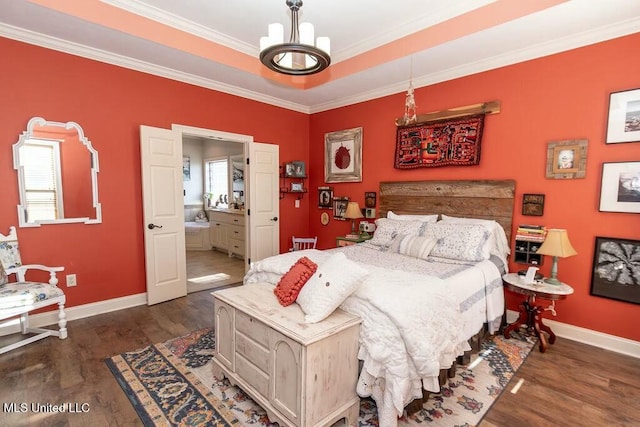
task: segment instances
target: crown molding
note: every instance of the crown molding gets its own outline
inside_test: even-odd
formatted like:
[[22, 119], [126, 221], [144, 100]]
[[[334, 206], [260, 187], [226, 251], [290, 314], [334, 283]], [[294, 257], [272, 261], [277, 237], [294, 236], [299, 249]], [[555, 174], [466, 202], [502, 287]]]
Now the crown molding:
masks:
[[109, 5], [157, 22], [196, 36], [233, 49], [254, 57], [259, 56], [259, 49], [258, 45], [252, 45], [194, 22], [139, 1], [140, 0], [101, 0], [101, 2]]
[[129, 69], [190, 84], [283, 108], [303, 113], [309, 114], [310, 110], [307, 106], [291, 102], [235, 86], [171, 69], [109, 52], [27, 30], [2, 23], [0, 23], [0, 36], [38, 46]]

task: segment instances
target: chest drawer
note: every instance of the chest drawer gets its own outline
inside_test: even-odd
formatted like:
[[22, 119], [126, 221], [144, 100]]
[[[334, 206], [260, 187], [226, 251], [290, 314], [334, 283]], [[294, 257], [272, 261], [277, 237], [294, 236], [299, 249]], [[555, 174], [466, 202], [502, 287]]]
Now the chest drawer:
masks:
[[231, 225], [229, 228], [229, 238], [240, 240], [245, 240], [245, 227], [243, 226]]
[[267, 348], [269, 344], [269, 328], [261, 322], [246, 314], [240, 311], [236, 311], [236, 330], [240, 332], [247, 337], [264, 347]]

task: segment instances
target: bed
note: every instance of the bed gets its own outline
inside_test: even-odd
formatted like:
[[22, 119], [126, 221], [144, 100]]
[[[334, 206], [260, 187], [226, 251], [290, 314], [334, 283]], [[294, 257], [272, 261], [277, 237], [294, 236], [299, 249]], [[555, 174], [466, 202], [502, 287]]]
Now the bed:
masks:
[[[356, 390], [361, 397], [372, 397], [377, 403], [380, 426], [397, 425], [397, 418], [411, 402], [421, 402], [429, 392], [439, 392], [443, 372], [450, 371], [460, 357], [472, 350], [470, 344], [486, 329], [491, 333], [497, 331], [503, 319], [504, 303], [501, 275], [508, 270], [507, 262], [514, 198], [515, 182], [511, 180], [486, 181], [440, 181], [384, 182], [380, 184], [380, 197], [378, 227], [372, 239], [365, 243], [323, 251], [311, 250], [283, 254], [254, 263], [245, 277], [245, 283], [265, 282], [274, 286], [303, 255], [318, 265], [318, 272], [323, 272], [327, 281], [337, 275], [329, 298], [338, 301], [339, 307], [362, 318], [359, 358], [362, 366]], [[310, 316], [325, 302], [323, 293], [311, 296], [313, 287], [304, 285], [297, 301]], [[346, 288], [344, 298], [333, 298], [342, 288], [337, 286], [351, 277], [361, 277], [352, 290]], [[340, 258], [340, 266], [331, 271], [328, 266]]]

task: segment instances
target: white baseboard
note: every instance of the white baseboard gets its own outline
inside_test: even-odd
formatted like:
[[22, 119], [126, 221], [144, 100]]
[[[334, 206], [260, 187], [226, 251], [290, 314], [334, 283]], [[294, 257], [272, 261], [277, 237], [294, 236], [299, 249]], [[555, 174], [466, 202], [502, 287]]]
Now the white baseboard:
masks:
[[[545, 318], [544, 323], [550, 327], [557, 336], [623, 354], [638, 358], [640, 358], [640, 342], [599, 332], [576, 326], [559, 322]], [[507, 309], [507, 320], [510, 324], [518, 318], [518, 312]]]
[[[638, 358], [640, 358], [640, 342], [603, 333], [555, 321], [545, 318], [543, 322], [550, 327], [557, 336]], [[146, 292], [133, 295], [72, 307], [65, 309], [68, 321], [74, 320], [147, 304]], [[43, 327], [57, 324], [58, 314], [57, 310], [29, 316], [31, 327]], [[6, 335], [20, 332], [19, 323], [16, 318], [16, 323], [1, 329], [0, 335]], [[507, 320], [510, 324], [518, 318], [518, 312], [507, 309]]]
[[[88, 317], [133, 307], [147, 304], [147, 298], [146, 293], [132, 295], [68, 308], [65, 308], [67, 322]], [[43, 327], [57, 324], [58, 320], [58, 311], [54, 310], [29, 316], [29, 325], [32, 327]], [[13, 323], [6, 326], [0, 331], [0, 335], [7, 335], [20, 332], [19, 320], [17, 319]], [[69, 335], [74, 333], [70, 330]], [[67, 328], [71, 329], [68, 325]]]

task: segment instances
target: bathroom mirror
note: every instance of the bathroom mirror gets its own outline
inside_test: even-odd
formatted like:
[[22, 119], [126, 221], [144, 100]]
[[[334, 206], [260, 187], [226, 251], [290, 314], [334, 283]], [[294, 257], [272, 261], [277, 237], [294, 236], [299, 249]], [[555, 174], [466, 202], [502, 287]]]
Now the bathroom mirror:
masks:
[[244, 206], [244, 159], [242, 155], [236, 155], [229, 158], [231, 166], [232, 174], [232, 188], [233, 202]]
[[19, 227], [32, 227], [47, 224], [82, 222], [88, 224], [101, 222], [101, 208], [98, 198], [97, 174], [99, 170], [98, 154], [84, 134], [82, 129], [75, 121], [66, 123], [47, 121], [40, 117], [34, 117], [28, 122], [26, 131], [21, 134], [17, 143], [13, 144], [13, 159], [18, 178], [20, 203], [18, 207]]

